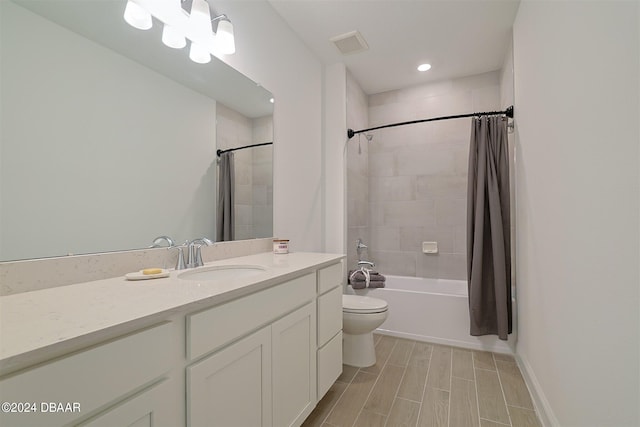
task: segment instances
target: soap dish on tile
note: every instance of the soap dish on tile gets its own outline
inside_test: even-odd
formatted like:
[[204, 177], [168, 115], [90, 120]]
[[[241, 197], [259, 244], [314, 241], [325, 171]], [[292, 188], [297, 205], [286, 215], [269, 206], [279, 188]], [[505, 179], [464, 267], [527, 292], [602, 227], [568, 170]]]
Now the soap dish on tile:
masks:
[[159, 278], [164, 278], [170, 276], [170, 270], [163, 269], [161, 273], [153, 274], [143, 274], [142, 271], [127, 273], [125, 276], [127, 280], [145, 280]]

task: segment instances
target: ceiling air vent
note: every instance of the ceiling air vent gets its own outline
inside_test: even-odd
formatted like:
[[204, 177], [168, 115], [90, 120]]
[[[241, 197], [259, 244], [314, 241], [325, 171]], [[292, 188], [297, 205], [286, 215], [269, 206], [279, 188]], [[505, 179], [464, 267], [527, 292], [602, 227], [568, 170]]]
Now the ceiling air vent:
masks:
[[334, 43], [338, 49], [342, 54], [351, 54], [363, 51], [368, 50], [368, 45], [361, 34], [357, 31], [353, 31], [331, 38], [330, 41]]

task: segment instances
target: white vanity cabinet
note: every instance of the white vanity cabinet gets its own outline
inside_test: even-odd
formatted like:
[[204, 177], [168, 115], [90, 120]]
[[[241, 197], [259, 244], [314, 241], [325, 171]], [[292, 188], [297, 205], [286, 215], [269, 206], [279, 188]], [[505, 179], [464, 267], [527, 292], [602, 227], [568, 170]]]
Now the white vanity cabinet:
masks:
[[299, 426], [315, 407], [316, 399], [316, 311], [315, 301], [279, 320], [272, 325], [273, 385], [273, 426]]
[[187, 367], [187, 418], [189, 426], [299, 426], [313, 409], [317, 401], [316, 390], [316, 274], [311, 273], [251, 295], [187, 316], [187, 354], [192, 359], [206, 356]]
[[173, 425], [174, 413], [176, 409], [176, 404], [175, 400], [170, 392], [170, 386], [167, 380], [162, 380], [161, 382], [154, 385], [137, 394], [114, 407], [105, 411], [85, 422], [78, 424], [78, 427], [112, 427], [116, 426], [137, 427], [146, 427], [169, 426]]
[[317, 395], [320, 400], [342, 372], [342, 294], [344, 275], [342, 262], [317, 270], [317, 323], [318, 327], [317, 342]]
[[[136, 413], [128, 420], [135, 422], [146, 417], [154, 419], [154, 426], [170, 425], [171, 421], [163, 418], [163, 413], [174, 413], [178, 402], [157, 399], [158, 395], [144, 399], [139, 399], [147, 390], [151, 391], [166, 375], [171, 367], [169, 346], [171, 342], [171, 324], [167, 322], [111, 341], [3, 378], [0, 382], [0, 401], [16, 404], [15, 412], [3, 411], [0, 415], [0, 425], [7, 426], [50, 427], [75, 424], [84, 420], [93, 413], [104, 415], [111, 411], [115, 415], [124, 402], [129, 402], [126, 410]], [[124, 412], [116, 419], [123, 420]], [[125, 423], [117, 422], [118, 425], [132, 425]]]
[[[0, 402], [16, 402], [16, 412], [0, 412], [0, 427], [72, 426], [195, 427], [275, 427], [300, 426], [339, 375], [342, 368], [342, 291], [343, 263], [340, 255], [300, 253], [277, 259], [295, 265], [260, 282], [244, 284], [218, 298], [209, 284], [189, 286], [175, 278], [155, 283], [160, 290], [163, 282], [167, 295], [186, 295], [206, 290], [202, 298], [161, 311], [147, 311], [145, 320], [123, 315], [128, 326], [119, 335], [98, 329], [83, 349], [68, 347], [61, 357], [49, 360], [44, 346], [35, 365], [25, 364], [6, 371], [0, 379]], [[120, 298], [138, 301], [148, 297], [148, 292], [125, 294], [131, 290], [137, 292], [138, 283], [123, 283], [115, 278], [110, 286], [123, 286]], [[271, 254], [259, 254], [248, 260], [256, 264], [274, 262]], [[42, 405], [70, 405], [70, 410], [45, 411]], [[77, 292], [88, 292], [84, 297], [72, 295], [80, 301], [86, 301], [91, 294], [80, 286]], [[24, 414], [24, 404], [36, 404], [36, 411]], [[113, 314], [111, 301], [98, 315]], [[70, 314], [67, 318], [80, 319], [81, 329], [83, 316]], [[135, 313], [144, 312], [136, 307]]]
[[272, 383], [271, 340], [270, 326], [267, 326], [199, 362], [187, 367], [187, 425], [192, 426], [239, 426], [270, 427], [272, 418], [271, 385]]

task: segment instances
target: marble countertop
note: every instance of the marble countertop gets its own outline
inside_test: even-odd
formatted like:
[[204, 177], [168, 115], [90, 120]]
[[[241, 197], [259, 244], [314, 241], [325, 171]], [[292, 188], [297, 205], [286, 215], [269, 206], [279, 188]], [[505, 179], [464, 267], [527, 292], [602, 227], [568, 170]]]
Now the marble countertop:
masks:
[[264, 289], [284, 281], [336, 262], [345, 257], [341, 254], [307, 253], [274, 254], [269, 252], [206, 263], [201, 269], [215, 266], [244, 265], [264, 267], [265, 271], [251, 277], [213, 281], [189, 281], [178, 278], [179, 274], [189, 270], [171, 271], [170, 276], [166, 278], [130, 281], [122, 277], [64, 286], [0, 297], [0, 376], [35, 364], [159, 322], [174, 314], [191, 312]]

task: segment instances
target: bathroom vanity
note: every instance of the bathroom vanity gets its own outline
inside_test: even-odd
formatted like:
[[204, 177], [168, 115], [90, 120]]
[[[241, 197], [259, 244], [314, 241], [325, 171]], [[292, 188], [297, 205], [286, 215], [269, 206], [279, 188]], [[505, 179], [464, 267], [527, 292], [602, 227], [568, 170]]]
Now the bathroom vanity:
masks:
[[[224, 279], [179, 276], [186, 271], [172, 271], [168, 278], [134, 281], [115, 278], [0, 297], [0, 400], [3, 404], [0, 420], [2, 426], [51, 426], [66, 425], [101, 426], [127, 425], [142, 426], [300, 426], [342, 371], [342, 315], [343, 255], [296, 253], [284, 255], [262, 253], [205, 264], [200, 270], [231, 268]], [[257, 267], [261, 270], [254, 275], [233, 277], [232, 268]]]

